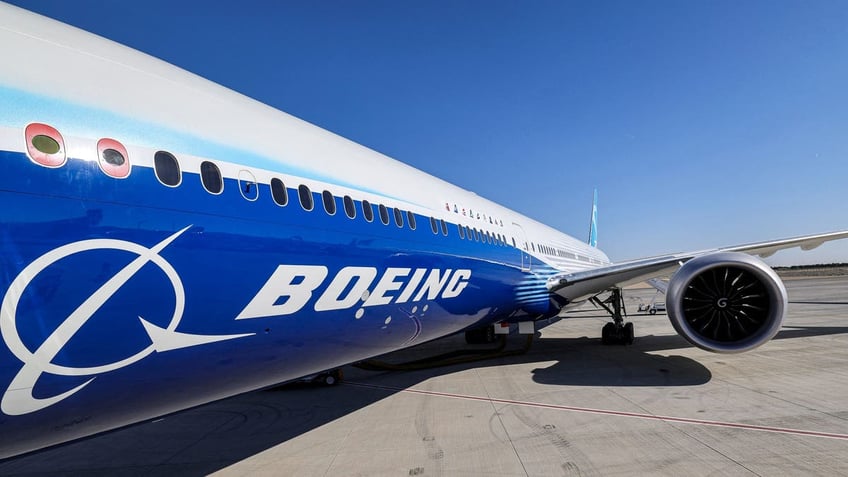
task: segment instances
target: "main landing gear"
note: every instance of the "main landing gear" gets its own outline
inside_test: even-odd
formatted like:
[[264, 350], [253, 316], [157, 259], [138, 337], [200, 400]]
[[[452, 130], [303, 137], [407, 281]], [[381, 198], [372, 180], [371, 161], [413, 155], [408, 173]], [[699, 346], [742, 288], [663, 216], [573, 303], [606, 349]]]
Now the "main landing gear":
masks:
[[624, 304], [623, 296], [620, 288], [613, 288], [609, 297], [601, 301], [597, 296], [590, 299], [593, 303], [601, 307], [609, 313], [613, 321], [604, 325], [602, 329], [602, 344], [607, 345], [629, 345], [633, 343], [634, 339], [634, 327], [632, 322], [624, 323], [624, 316], [626, 316], [626, 310]]

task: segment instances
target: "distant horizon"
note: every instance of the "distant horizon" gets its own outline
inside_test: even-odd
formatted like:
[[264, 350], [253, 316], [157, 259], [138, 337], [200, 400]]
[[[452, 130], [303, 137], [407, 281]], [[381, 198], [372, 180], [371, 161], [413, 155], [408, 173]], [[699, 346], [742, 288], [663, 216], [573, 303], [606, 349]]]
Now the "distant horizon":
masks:
[[[494, 201], [580, 239], [587, 238], [593, 188], [599, 191], [598, 247], [616, 261], [848, 229], [848, 113], [848, 41], [848, 2], [825, 1], [810, 3], [756, 0], [747, 2], [605, 1], [592, 3], [477, 1], [403, 3], [374, 0], [299, 3], [246, 0], [235, 3], [153, 0], [142, 3], [93, 0], [12, 0], [8, 1], [145, 52]], [[779, 252], [765, 261], [774, 267], [848, 262], [848, 239], [805, 252], [795, 249]]]
[[843, 262], [841, 263], [831, 263], [811, 264], [799, 265], [777, 266], [773, 266], [773, 268], [778, 269], [804, 268], [813, 268], [836, 267], [848, 267], [848, 262]]

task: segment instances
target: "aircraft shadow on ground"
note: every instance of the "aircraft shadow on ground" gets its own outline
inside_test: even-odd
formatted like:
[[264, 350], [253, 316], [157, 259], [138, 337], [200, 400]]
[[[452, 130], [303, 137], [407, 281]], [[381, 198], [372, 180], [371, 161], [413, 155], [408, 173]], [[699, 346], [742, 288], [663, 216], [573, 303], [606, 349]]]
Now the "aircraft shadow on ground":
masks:
[[[414, 386], [429, 378], [474, 368], [555, 362], [532, 370], [534, 382], [563, 386], [692, 386], [708, 382], [712, 378], [711, 371], [695, 360], [677, 355], [665, 356], [652, 353], [686, 347], [687, 343], [679, 336], [641, 336], [633, 346], [600, 346], [598, 338], [538, 338], [527, 354], [416, 371], [369, 372], [358, 370], [347, 371], [353, 382], [386, 386], [390, 389], [340, 385], [332, 387], [292, 385], [241, 395], [156, 420], [65, 445], [0, 462], [0, 474], [99, 475], [204, 475], [227, 467], [371, 405], [405, 388]], [[848, 333], [848, 327], [793, 327], [781, 331], [775, 339], [784, 339]], [[452, 344], [462, 340], [454, 336]]]

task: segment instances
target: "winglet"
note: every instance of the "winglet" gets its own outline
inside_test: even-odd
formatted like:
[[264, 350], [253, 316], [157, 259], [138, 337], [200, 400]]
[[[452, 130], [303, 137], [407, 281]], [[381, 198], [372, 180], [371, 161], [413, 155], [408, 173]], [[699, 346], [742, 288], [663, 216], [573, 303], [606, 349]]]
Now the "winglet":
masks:
[[597, 210], [598, 194], [597, 189], [594, 189], [593, 203], [591, 216], [589, 233], [588, 244], [593, 247], [597, 247]]

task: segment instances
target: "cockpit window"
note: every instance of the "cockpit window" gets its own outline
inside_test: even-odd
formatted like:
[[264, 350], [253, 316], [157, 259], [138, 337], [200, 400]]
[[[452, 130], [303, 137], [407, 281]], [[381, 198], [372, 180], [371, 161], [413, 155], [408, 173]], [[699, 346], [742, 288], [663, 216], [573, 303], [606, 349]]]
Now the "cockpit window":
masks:
[[102, 158], [104, 162], [110, 165], [115, 166], [120, 166], [124, 164], [126, 160], [123, 154], [119, 151], [111, 148], [107, 148], [102, 151]]
[[60, 133], [54, 128], [45, 124], [37, 123], [32, 123], [27, 126], [25, 130], [25, 137], [27, 149], [30, 158], [35, 162], [40, 165], [53, 168], [62, 166], [66, 160], [64, 141]]
[[32, 140], [31, 143], [34, 148], [40, 152], [50, 155], [58, 153], [61, 149], [60, 144], [56, 140], [49, 136], [45, 135], [35, 135]]
[[115, 178], [124, 178], [128, 176], [130, 172], [130, 165], [126, 148], [120, 143], [113, 139], [104, 138], [99, 140], [97, 145], [98, 153], [98, 159], [101, 170], [108, 175]]
[[181, 181], [181, 172], [179, 164], [176, 158], [171, 154], [165, 151], [157, 151], [154, 156], [154, 168], [157, 179], [163, 184], [170, 187], [176, 187], [180, 185]]

